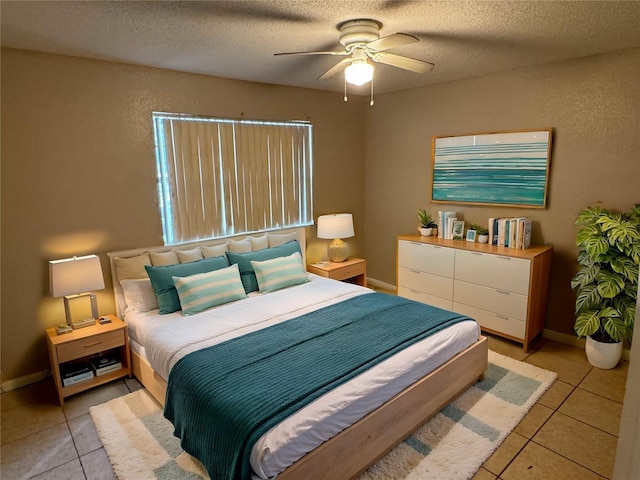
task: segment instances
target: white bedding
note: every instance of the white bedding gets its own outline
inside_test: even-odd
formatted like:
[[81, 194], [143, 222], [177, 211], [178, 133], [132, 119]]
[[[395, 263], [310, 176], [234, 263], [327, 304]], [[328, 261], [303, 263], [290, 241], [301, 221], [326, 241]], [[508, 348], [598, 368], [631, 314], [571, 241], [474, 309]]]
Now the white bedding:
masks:
[[[267, 479], [272, 478], [310, 451], [385, 402], [411, 384], [478, 340], [480, 332], [476, 322], [469, 321], [456, 324], [413, 345], [318, 399], [267, 432], [252, 449], [251, 462], [255, 478]], [[179, 312], [160, 316], [157, 310], [143, 313], [128, 311], [125, 316], [134, 345], [139, 344], [147, 359], [158, 374], [167, 379], [171, 369], [180, 358], [193, 351], [257, 330], [358, 295], [374, 293], [366, 288], [309, 274], [310, 282], [263, 295], [252, 295], [247, 299], [213, 308], [194, 316], [184, 316]]]

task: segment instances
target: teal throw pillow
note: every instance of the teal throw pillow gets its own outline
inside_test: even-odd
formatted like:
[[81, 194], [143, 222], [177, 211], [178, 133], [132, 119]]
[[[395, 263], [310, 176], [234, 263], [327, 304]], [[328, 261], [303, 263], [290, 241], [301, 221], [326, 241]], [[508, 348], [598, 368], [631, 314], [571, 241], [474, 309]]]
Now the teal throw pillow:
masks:
[[227, 258], [230, 264], [238, 264], [241, 279], [246, 293], [248, 293], [259, 290], [258, 284], [253, 266], [251, 264], [252, 261], [262, 261], [269, 260], [280, 257], [288, 256], [296, 252], [301, 254], [300, 245], [296, 239], [276, 247], [263, 249], [257, 251], [242, 253], [226, 252]]
[[156, 295], [160, 314], [165, 314], [174, 312], [180, 310], [181, 306], [178, 294], [172, 277], [186, 277], [197, 274], [221, 269], [230, 266], [225, 256], [219, 256], [188, 263], [163, 266], [155, 266], [145, 265], [145, 268], [154, 288]]

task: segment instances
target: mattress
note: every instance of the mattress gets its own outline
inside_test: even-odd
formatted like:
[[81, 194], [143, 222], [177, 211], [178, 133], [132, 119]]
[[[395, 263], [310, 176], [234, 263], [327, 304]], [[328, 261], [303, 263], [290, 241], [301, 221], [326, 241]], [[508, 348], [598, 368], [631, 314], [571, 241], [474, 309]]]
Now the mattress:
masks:
[[[255, 478], [266, 479], [272, 478], [319, 445], [381, 405], [402, 390], [478, 340], [480, 332], [476, 321], [464, 321], [437, 333], [415, 344], [321, 397], [264, 434], [252, 449], [251, 462]], [[309, 274], [310, 282], [264, 295], [257, 294], [243, 300], [213, 308], [194, 316], [184, 316], [179, 312], [161, 316], [156, 311], [141, 313], [129, 310], [125, 316], [134, 348], [144, 355], [156, 372], [166, 380], [174, 364], [190, 352], [275, 324], [358, 295], [375, 294], [370, 289]]]

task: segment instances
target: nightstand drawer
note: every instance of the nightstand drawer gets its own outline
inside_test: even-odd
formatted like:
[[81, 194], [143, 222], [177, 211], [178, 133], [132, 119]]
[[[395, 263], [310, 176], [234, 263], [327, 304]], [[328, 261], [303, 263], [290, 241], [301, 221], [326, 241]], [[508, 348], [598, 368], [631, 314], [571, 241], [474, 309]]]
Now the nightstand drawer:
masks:
[[101, 352], [121, 346], [125, 344], [124, 330], [118, 330], [96, 335], [60, 345], [57, 348], [58, 361], [62, 363]]
[[331, 272], [330, 278], [338, 280], [342, 280], [351, 278], [365, 273], [365, 266], [364, 262], [352, 265], [346, 266], [335, 271]]

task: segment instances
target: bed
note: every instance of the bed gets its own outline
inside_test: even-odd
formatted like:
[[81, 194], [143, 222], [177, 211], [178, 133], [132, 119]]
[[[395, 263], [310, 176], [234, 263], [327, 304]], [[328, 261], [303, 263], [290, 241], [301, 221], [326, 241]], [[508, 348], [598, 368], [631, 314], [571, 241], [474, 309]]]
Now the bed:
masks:
[[[418, 341], [322, 395], [271, 428], [255, 442], [250, 452], [251, 476], [256, 479], [354, 478], [480, 377], [487, 367], [487, 340], [480, 336], [477, 324], [468, 320], [459, 322]], [[147, 262], [161, 267], [177, 260], [186, 263], [194, 261], [194, 252], [208, 252], [213, 259], [224, 249], [237, 251], [242, 256], [261, 255], [289, 248], [292, 244], [305, 245], [304, 229], [300, 228], [188, 245], [130, 250], [109, 254], [118, 314], [129, 326], [133, 373], [156, 399], [164, 406], [171, 371], [191, 354], [233, 340], [247, 337], [268, 327], [287, 325], [305, 315], [315, 315], [318, 311], [339, 308], [351, 302], [377, 300], [380, 295], [366, 288], [306, 274], [304, 281], [266, 293], [252, 292], [245, 298], [214, 306], [192, 315], [184, 315], [182, 311], [160, 314], [157, 309], [146, 310], [131, 293], [131, 279], [141, 284], [147, 281], [140, 272], [140, 263]], [[304, 247], [299, 252], [304, 266]]]

